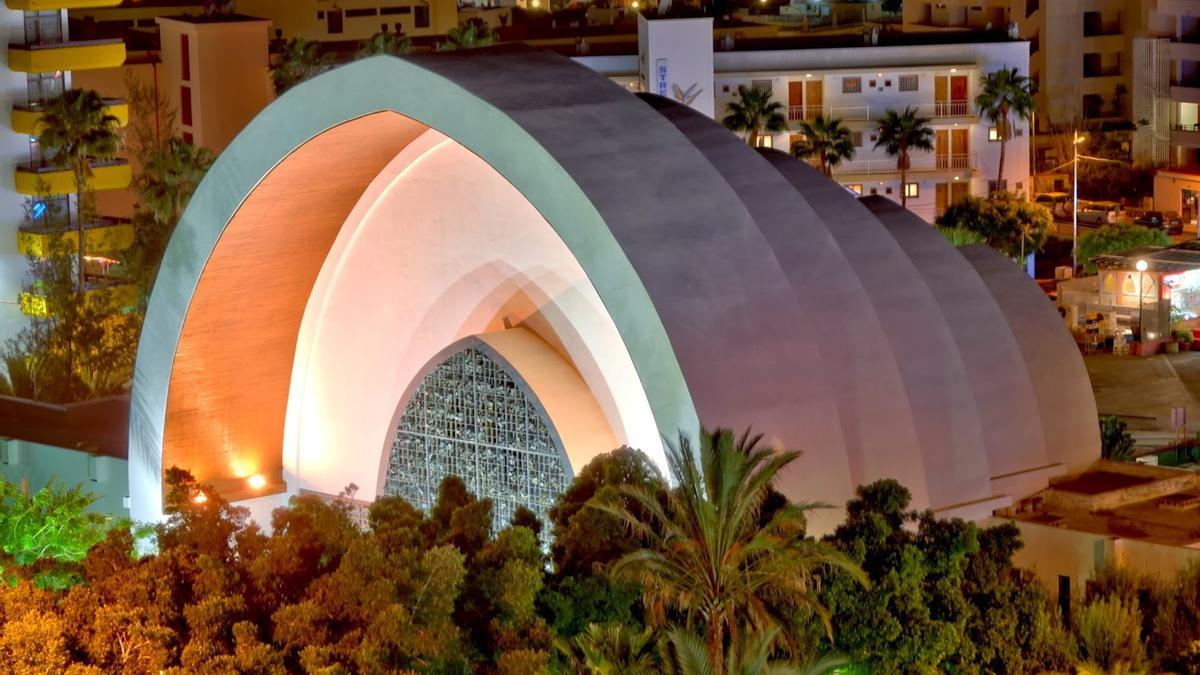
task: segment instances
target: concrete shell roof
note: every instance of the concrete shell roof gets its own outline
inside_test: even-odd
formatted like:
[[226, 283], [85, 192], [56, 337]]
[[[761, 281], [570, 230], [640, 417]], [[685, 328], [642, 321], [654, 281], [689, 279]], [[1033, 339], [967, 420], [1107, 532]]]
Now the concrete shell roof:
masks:
[[[806, 453], [780, 486], [792, 498], [841, 504], [856, 484], [894, 476], [913, 489], [917, 505], [969, 516], [985, 515], [1011, 495], [1043, 487], [1048, 474], [1081, 468], [1099, 453], [1095, 409], [1083, 364], [1053, 308], [1016, 266], [988, 250], [958, 252], [912, 215], [880, 201], [861, 203], [839, 186], [780, 152], [761, 154], [709, 119], [663, 98], [634, 96], [592, 71], [553, 54], [504, 49], [358, 61], [295, 88], [263, 112], [229, 147], [200, 187], [169, 247], [150, 306], [136, 369], [130, 432], [131, 482], [137, 514], [152, 516], [157, 505], [138, 507], [158, 497], [167, 396], [189, 306], [226, 225], [260, 182], [295, 148], [340, 124], [388, 109], [443, 132], [495, 167], [544, 215], [582, 265], [625, 341], [662, 434], [670, 438], [695, 421], [763, 432], [769, 442]], [[263, 410], [268, 423], [282, 411]]]

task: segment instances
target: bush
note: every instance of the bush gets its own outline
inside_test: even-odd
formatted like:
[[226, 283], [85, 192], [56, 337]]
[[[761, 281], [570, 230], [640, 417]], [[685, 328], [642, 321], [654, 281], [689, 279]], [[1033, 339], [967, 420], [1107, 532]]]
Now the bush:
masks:
[[1103, 254], [1116, 253], [1143, 246], [1168, 246], [1172, 243], [1170, 237], [1160, 229], [1154, 229], [1127, 223], [1110, 224], [1082, 236], [1080, 240], [1078, 253], [1086, 272], [1094, 274], [1098, 268], [1092, 263], [1092, 259]]
[[961, 228], [977, 233], [993, 248], [1015, 259], [1040, 250], [1046, 241], [1052, 222], [1050, 211], [1039, 204], [1031, 203], [1012, 193], [998, 193], [990, 197], [968, 197], [951, 204], [937, 221], [937, 225], [943, 229]]
[[1128, 432], [1126, 422], [1114, 416], [1107, 416], [1100, 419], [1100, 427], [1102, 458], [1117, 461], [1132, 462], [1134, 441]]

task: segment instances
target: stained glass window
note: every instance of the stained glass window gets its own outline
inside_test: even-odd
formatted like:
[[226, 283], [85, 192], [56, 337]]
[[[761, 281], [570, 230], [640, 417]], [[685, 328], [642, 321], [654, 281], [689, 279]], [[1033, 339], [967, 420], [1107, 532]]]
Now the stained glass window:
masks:
[[436, 501], [439, 484], [448, 475], [458, 475], [475, 496], [494, 500], [493, 530], [500, 530], [510, 522], [517, 507], [524, 505], [546, 522], [546, 512], [571, 479], [565, 455], [538, 406], [512, 377], [486, 354], [474, 347], [457, 352], [432, 369], [418, 386], [404, 410], [391, 448], [384, 490], [386, 494], [403, 497], [413, 505], [428, 512]]

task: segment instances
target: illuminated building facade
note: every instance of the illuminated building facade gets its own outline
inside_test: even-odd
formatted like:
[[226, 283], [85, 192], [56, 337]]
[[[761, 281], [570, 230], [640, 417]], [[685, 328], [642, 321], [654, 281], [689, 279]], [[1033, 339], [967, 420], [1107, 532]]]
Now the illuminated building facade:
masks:
[[[750, 147], [709, 118], [669, 99], [634, 95], [592, 70], [550, 53], [500, 49], [357, 61], [297, 86], [269, 106], [228, 146], [198, 189], [170, 243], [147, 314], [133, 385], [129, 451], [132, 516], [149, 521], [160, 516], [163, 470], [178, 465], [264, 518], [269, 509], [303, 491], [334, 495], [353, 482], [365, 502], [394, 489], [427, 501], [442, 472], [463, 470], [468, 483], [541, 509], [551, 488], [603, 452], [628, 444], [664, 465], [664, 442], [707, 425], [760, 430], [768, 443], [806, 453], [778, 484], [789, 497], [840, 504], [864, 481], [894, 477], [913, 490], [916, 506], [976, 519], [1046, 486], [1051, 476], [1084, 468], [1099, 452], [1095, 405], [1081, 358], [1053, 307], [1012, 262], [985, 248], [954, 249], [918, 217], [881, 197], [861, 199], [781, 151]], [[841, 518], [831, 509], [812, 523], [823, 531]], [[414, 479], [413, 462], [425, 462], [424, 477]], [[480, 443], [498, 446], [480, 462]]]

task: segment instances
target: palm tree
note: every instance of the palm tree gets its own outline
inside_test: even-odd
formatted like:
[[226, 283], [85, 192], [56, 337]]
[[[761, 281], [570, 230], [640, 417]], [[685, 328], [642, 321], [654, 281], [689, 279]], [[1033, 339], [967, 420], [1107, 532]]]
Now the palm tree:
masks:
[[856, 153], [850, 129], [843, 125], [840, 119], [826, 118], [822, 115], [817, 115], [813, 121], [804, 120], [800, 123], [799, 130], [801, 138], [791, 146], [791, 151], [794, 156], [805, 159], [816, 157], [823, 175], [831, 176], [833, 167], [845, 160], [852, 159]]
[[995, 124], [1000, 144], [1000, 152], [996, 190], [1002, 190], [1003, 182], [1006, 144], [1010, 130], [1010, 116], [1025, 121], [1030, 119], [1035, 109], [1032, 82], [1014, 67], [1001, 69], [986, 76], [982, 83], [980, 92], [975, 99], [975, 103], [985, 117]]
[[888, 155], [897, 158], [897, 166], [901, 174], [901, 205], [907, 207], [907, 172], [910, 166], [910, 154], [911, 150], [933, 151], [935, 134], [927, 119], [918, 116], [914, 108], [906, 107], [902, 113], [892, 109], [887, 109], [883, 118], [878, 119], [879, 129], [879, 137], [874, 146], [875, 150], [882, 147]]
[[[830, 675], [847, 663], [844, 659], [828, 656], [811, 663], [799, 664], [771, 659], [779, 628], [771, 628], [764, 631], [747, 633], [728, 647], [724, 660], [725, 674], [730, 675]], [[708, 650], [703, 640], [696, 635], [685, 630], [677, 628], [667, 632], [667, 647], [661, 657], [665, 672], [671, 675], [709, 675], [715, 672]]]
[[399, 55], [411, 53], [413, 47], [412, 40], [406, 35], [385, 31], [381, 31], [361, 43], [357, 57], [362, 58], [383, 54]]
[[568, 641], [563, 639], [556, 640], [555, 647], [569, 664], [570, 672], [580, 675], [653, 675], [661, 672], [654, 634], [649, 628], [637, 633], [624, 624], [590, 624], [586, 630]]
[[438, 45], [438, 51], [451, 51], [461, 49], [468, 49], [491, 46], [497, 39], [496, 33], [492, 27], [481, 19], [470, 19], [449, 30], [447, 34], [447, 41]]
[[299, 38], [286, 41], [271, 70], [272, 82], [277, 96], [281, 95], [294, 86], [327, 70], [330, 62], [328, 56], [319, 55], [319, 43]]
[[736, 641], [742, 631], [765, 631], [784, 623], [782, 616], [795, 616], [796, 609], [816, 610], [827, 622], [827, 615], [816, 599], [813, 583], [814, 571], [831, 567], [842, 568], [863, 579], [857, 566], [827, 545], [803, 536], [807, 512], [821, 505], [783, 503], [770, 498], [775, 475], [798, 458], [799, 454], [758, 447], [761, 436], [734, 436], [728, 429], [702, 433], [698, 451], [683, 434], [677, 446], [668, 446], [667, 459], [677, 484], [660, 503], [657, 491], [627, 485], [621, 492], [634, 509], [627, 508], [623, 499], [598, 506], [625, 523], [646, 547], [623, 556], [611, 568], [615, 577], [641, 583], [648, 620], [657, 626], [666, 622], [668, 610], [683, 615], [686, 627], [702, 623], [713, 675], [724, 675], [726, 638]]
[[748, 133], [748, 141], [751, 146], [757, 147], [760, 134], [764, 131], [773, 133], [785, 131], [788, 127], [782, 104], [773, 100], [769, 90], [739, 86], [736, 99], [727, 103], [727, 115], [721, 120], [725, 127], [737, 133]]
[[73, 175], [77, 200], [77, 293], [84, 293], [86, 243], [84, 233], [85, 226], [94, 214], [92, 191], [88, 183], [92, 175], [91, 162], [115, 159], [119, 146], [118, 119], [107, 112], [103, 98], [95, 90], [72, 89], [44, 103], [41, 120], [42, 128], [38, 138], [39, 146], [55, 166], [70, 169]]

